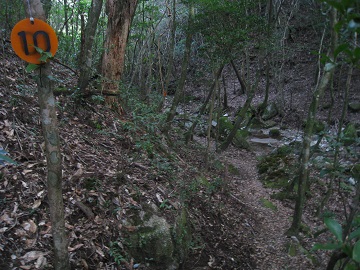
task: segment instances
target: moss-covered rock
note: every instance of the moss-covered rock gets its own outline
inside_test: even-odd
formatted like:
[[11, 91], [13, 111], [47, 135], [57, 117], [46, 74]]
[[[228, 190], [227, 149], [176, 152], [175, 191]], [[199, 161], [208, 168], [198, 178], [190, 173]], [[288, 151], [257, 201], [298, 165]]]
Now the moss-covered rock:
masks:
[[246, 130], [238, 130], [233, 141], [234, 145], [237, 147], [244, 149], [250, 149], [250, 145], [247, 140], [248, 136], [249, 136], [249, 132]]
[[343, 143], [347, 146], [352, 144], [357, 141], [356, 140], [358, 136], [357, 135], [357, 131], [355, 125], [351, 123], [349, 123], [345, 128], [343, 133], [344, 135], [343, 139]]
[[219, 133], [221, 137], [223, 137], [227, 136], [232, 129], [233, 129], [233, 125], [229, 118], [225, 116], [223, 116], [219, 118]]
[[271, 129], [270, 128], [269, 135], [272, 139], [273, 138], [277, 138], [281, 137], [281, 133], [279, 129], [275, 128]]
[[185, 207], [181, 211], [180, 215], [176, 218], [175, 225], [173, 231], [173, 236], [175, 249], [176, 251], [175, 256], [177, 257], [177, 261], [181, 264], [183, 264], [187, 258], [191, 244], [192, 239], [191, 228], [189, 222], [187, 212]]
[[360, 103], [352, 102], [354, 103], [349, 103], [348, 107], [350, 112], [352, 112], [357, 113], [355, 112], [360, 112]]
[[275, 117], [278, 113], [278, 111], [277, 107], [275, 103], [270, 103], [265, 109], [263, 115], [262, 114], [262, 119], [266, 121], [271, 119]]
[[171, 234], [171, 227], [166, 220], [158, 215], [158, 208], [153, 204], [148, 205], [143, 205], [141, 210], [139, 209], [133, 209], [131, 215], [131, 219], [127, 220], [125, 224], [127, 226], [131, 226], [131, 228], [137, 228], [130, 231], [128, 239], [129, 245], [129, 252], [135, 260], [143, 263], [147, 262], [156, 266], [156, 269], [166, 269], [170, 270], [178, 268], [178, 262], [174, 255], [174, 246]]
[[267, 156], [261, 158], [257, 166], [258, 170], [260, 174], [260, 179], [263, 183], [265, 187], [269, 188], [273, 188], [282, 189], [287, 188], [291, 183], [295, 175], [296, 171], [296, 160], [295, 156], [292, 152], [292, 149], [288, 146], [282, 146], [274, 152]]

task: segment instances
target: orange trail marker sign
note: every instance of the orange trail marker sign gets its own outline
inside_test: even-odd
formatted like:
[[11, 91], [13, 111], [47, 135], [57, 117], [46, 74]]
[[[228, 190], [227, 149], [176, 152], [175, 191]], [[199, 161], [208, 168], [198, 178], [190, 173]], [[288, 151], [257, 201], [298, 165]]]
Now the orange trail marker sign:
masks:
[[14, 27], [11, 33], [11, 43], [13, 48], [15, 52], [19, 57], [27, 62], [34, 64], [41, 64], [41, 61], [38, 59], [42, 56], [36, 51], [35, 47], [38, 47], [46, 52], [50, 52], [54, 56], [58, 48], [58, 40], [55, 32], [52, 27], [45, 22], [39, 19], [34, 19], [33, 23], [29, 18], [27, 18], [18, 22]]

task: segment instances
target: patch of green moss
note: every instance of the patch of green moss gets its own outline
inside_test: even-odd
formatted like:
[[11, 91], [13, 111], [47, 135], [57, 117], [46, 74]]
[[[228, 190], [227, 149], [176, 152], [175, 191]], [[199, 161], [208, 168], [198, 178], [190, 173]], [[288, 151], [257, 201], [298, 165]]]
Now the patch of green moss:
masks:
[[280, 130], [275, 128], [274, 129], [270, 129], [269, 134], [270, 137], [273, 138], [279, 138], [281, 135]]
[[293, 243], [290, 243], [288, 246], [288, 254], [292, 257], [296, 256], [297, 252], [297, 245]]
[[224, 116], [223, 116], [219, 118], [219, 132], [220, 136], [227, 136], [232, 129], [233, 129], [233, 125], [231, 121], [230, 121], [228, 117]]
[[261, 158], [257, 165], [258, 170], [260, 174], [260, 179], [263, 183], [265, 187], [269, 188], [286, 189], [291, 184], [292, 180], [295, 176], [296, 170], [296, 161], [295, 157], [292, 153], [292, 149], [287, 146], [283, 146], [278, 149], [274, 152], [267, 156]]
[[296, 195], [295, 193], [284, 190], [279, 192], [278, 192], [271, 195], [270, 198], [275, 199], [282, 201], [289, 200], [294, 200], [296, 199]]
[[100, 180], [94, 177], [90, 177], [92, 178], [85, 178], [83, 182], [84, 188], [88, 190], [95, 190], [99, 187], [100, 187], [101, 182], [100, 181]]
[[230, 173], [236, 175], [240, 175], [240, 173], [237, 167], [236, 168], [233, 164], [229, 164], [228, 167], [229, 174]]
[[234, 145], [240, 148], [245, 149], [250, 149], [250, 146], [247, 140], [248, 135], [249, 137], [249, 132], [246, 130], [238, 130], [233, 141]]
[[345, 128], [343, 134], [344, 134], [343, 143], [347, 146], [352, 144], [356, 141], [357, 137], [357, 131], [355, 125], [351, 123], [349, 123]]
[[262, 198], [260, 200], [263, 206], [272, 210], [276, 212], [278, 210], [276, 206], [277, 205], [275, 205], [270, 201], [266, 199]]

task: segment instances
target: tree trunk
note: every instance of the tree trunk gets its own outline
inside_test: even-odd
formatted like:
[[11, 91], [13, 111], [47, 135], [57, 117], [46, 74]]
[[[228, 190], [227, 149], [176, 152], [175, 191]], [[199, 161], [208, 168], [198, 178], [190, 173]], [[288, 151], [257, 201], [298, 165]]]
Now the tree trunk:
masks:
[[[119, 93], [119, 82], [122, 76], [124, 68], [125, 54], [126, 46], [131, 24], [137, 5], [138, 0], [125, 0], [121, 1], [115, 0], [106, 0], [106, 12], [108, 16], [108, 21], [106, 35], [106, 39], [104, 45], [105, 50], [102, 57], [102, 74], [103, 78], [102, 87], [102, 93], [106, 95], [105, 100], [108, 105], [116, 107], [120, 105], [117, 102], [117, 97]], [[119, 111], [121, 112], [123, 108], [118, 107]]]
[[84, 94], [85, 90], [88, 85], [91, 75], [92, 59], [92, 48], [95, 37], [98, 22], [103, 4], [103, 0], [92, 0], [91, 7], [88, 14], [88, 21], [86, 25], [84, 37], [84, 42], [82, 45], [82, 51], [80, 55], [80, 62], [79, 60], [80, 68], [80, 75], [78, 81], [78, 89], [79, 93]]
[[166, 121], [163, 127], [162, 128], [162, 132], [166, 134], [168, 133], [171, 127], [173, 119], [174, 119], [176, 113], [176, 109], [179, 103], [184, 91], [186, 78], [187, 74], [188, 65], [190, 60], [191, 49], [192, 37], [192, 33], [190, 30], [194, 17], [195, 12], [193, 3], [190, 3], [189, 9], [188, 30], [186, 37], [185, 49], [184, 56], [182, 63], [181, 71], [181, 75], [172, 104], [171, 108], [167, 115]]
[[[334, 72], [335, 67], [328, 63], [324, 69], [324, 73], [313, 94], [312, 101], [309, 108], [308, 115], [304, 132], [303, 143], [300, 164], [298, 180], [298, 188], [297, 197], [295, 205], [295, 210], [293, 215], [293, 219], [290, 229], [285, 233], [288, 235], [298, 235], [300, 229], [302, 216], [305, 200], [305, 195], [308, 184], [309, 169], [310, 151], [311, 138], [313, 134], [313, 129], [320, 97], [322, 96], [332, 77]], [[336, 23], [336, 12], [333, 7], [331, 14], [332, 16], [331, 20], [332, 38], [332, 50], [329, 56], [331, 60], [333, 57], [334, 48], [336, 48], [337, 40], [337, 35], [333, 29]]]
[[244, 80], [241, 75], [237, 68], [236, 67], [236, 66], [233, 60], [230, 60], [230, 62], [234, 70], [240, 84], [242, 92], [242, 94], [245, 94], [247, 92], [246, 85], [244, 82]]
[[[47, 184], [48, 198], [52, 230], [54, 249], [54, 269], [59, 270], [69, 270], [70, 266], [68, 252], [68, 242], [65, 229], [64, 210], [62, 192], [62, 169], [58, 126], [56, 112], [56, 105], [53, 93], [51, 79], [50, 81], [51, 70], [50, 63], [45, 63], [39, 69], [37, 79], [39, 104], [40, 108], [40, 116], [45, 144], [45, 148], [47, 164]], [[40, 0], [33, 0], [30, 6], [32, 15], [36, 18], [46, 21], [45, 13]], [[25, 9], [28, 13], [28, 5], [27, 0], [24, 0]]]
[[202, 114], [204, 114], [206, 107], [212, 95], [213, 91], [215, 91], [216, 87], [216, 80], [217, 82], [220, 76], [221, 76], [224, 65], [221, 65], [219, 69], [217, 71], [215, 76], [215, 80], [212, 86], [211, 87], [207, 97], [203, 105], [202, 106], [199, 111], [198, 116], [195, 120], [192, 125], [189, 129], [185, 134], [185, 140], [187, 144], [190, 140], [191, 140], [195, 129], [197, 125]]
[[[231, 131], [227, 137], [224, 143], [220, 145], [220, 147], [216, 150], [219, 152], [226, 150], [228, 147], [232, 142], [235, 137], [238, 130], [245, 117], [245, 115], [249, 108], [255, 94], [256, 89], [257, 89], [260, 77], [260, 69], [259, 69], [256, 76], [256, 80], [254, 84], [247, 93], [247, 98], [244, 105], [241, 109], [238, 115], [235, 123], [232, 130]], [[245, 88], [246, 90], [246, 85], [244, 82]]]

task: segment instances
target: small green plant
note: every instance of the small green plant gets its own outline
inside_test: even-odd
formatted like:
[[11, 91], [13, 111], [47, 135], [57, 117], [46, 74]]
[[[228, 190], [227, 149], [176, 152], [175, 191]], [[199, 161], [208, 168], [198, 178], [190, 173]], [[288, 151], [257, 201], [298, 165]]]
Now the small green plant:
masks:
[[172, 208], [172, 207], [169, 203], [168, 199], [167, 199], [163, 200], [163, 201], [160, 205], [160, 207], [159, 205], [160, 209], [166, 209], [168, 210]]
[[[321, 250], [326, 250], [333, 251], [337, 253], [341, 254], [331, 267], [326, 269], [338, 269], [353, 270], [360, 269], [360, 214], [354, 220], [352, 228], [353, 228], [352, 232], [348, 235], [344, 235], [342, 227], [336, 220], [330, 217], [325, 217], [324, 222], [327, 228], [333, 235], [332, 241], [322, 244], [316, 243], [312, 249], [312, 251]], [[341, 263], [341, 267], [337, 268]]]
[[[53, 56], [51, 52], [47, 52], [36, 46], [34, 46], [35, 49], [40, 55], [39, 61], [42, 63], [46, 63], [49, 59], [53, 59]], [[28, 64], [25, 70], [30, 73], [31, 72], [39, 68], [42, 65], [35, 64], [29, 63], [31, 64]]]
[[2, 165], [6, 163], [12, 164], [16, 165], [17, 163], [6, 155], [8, 154], [4, 149], [0, 148], [0, 165]]
[[123, 262], [126, 262], [126, 260], [124, 256], [123, 255], [122, 244], [119, 242], [110, 242], [109, 256], [113, 257], [114, 261], [119, 265]]

